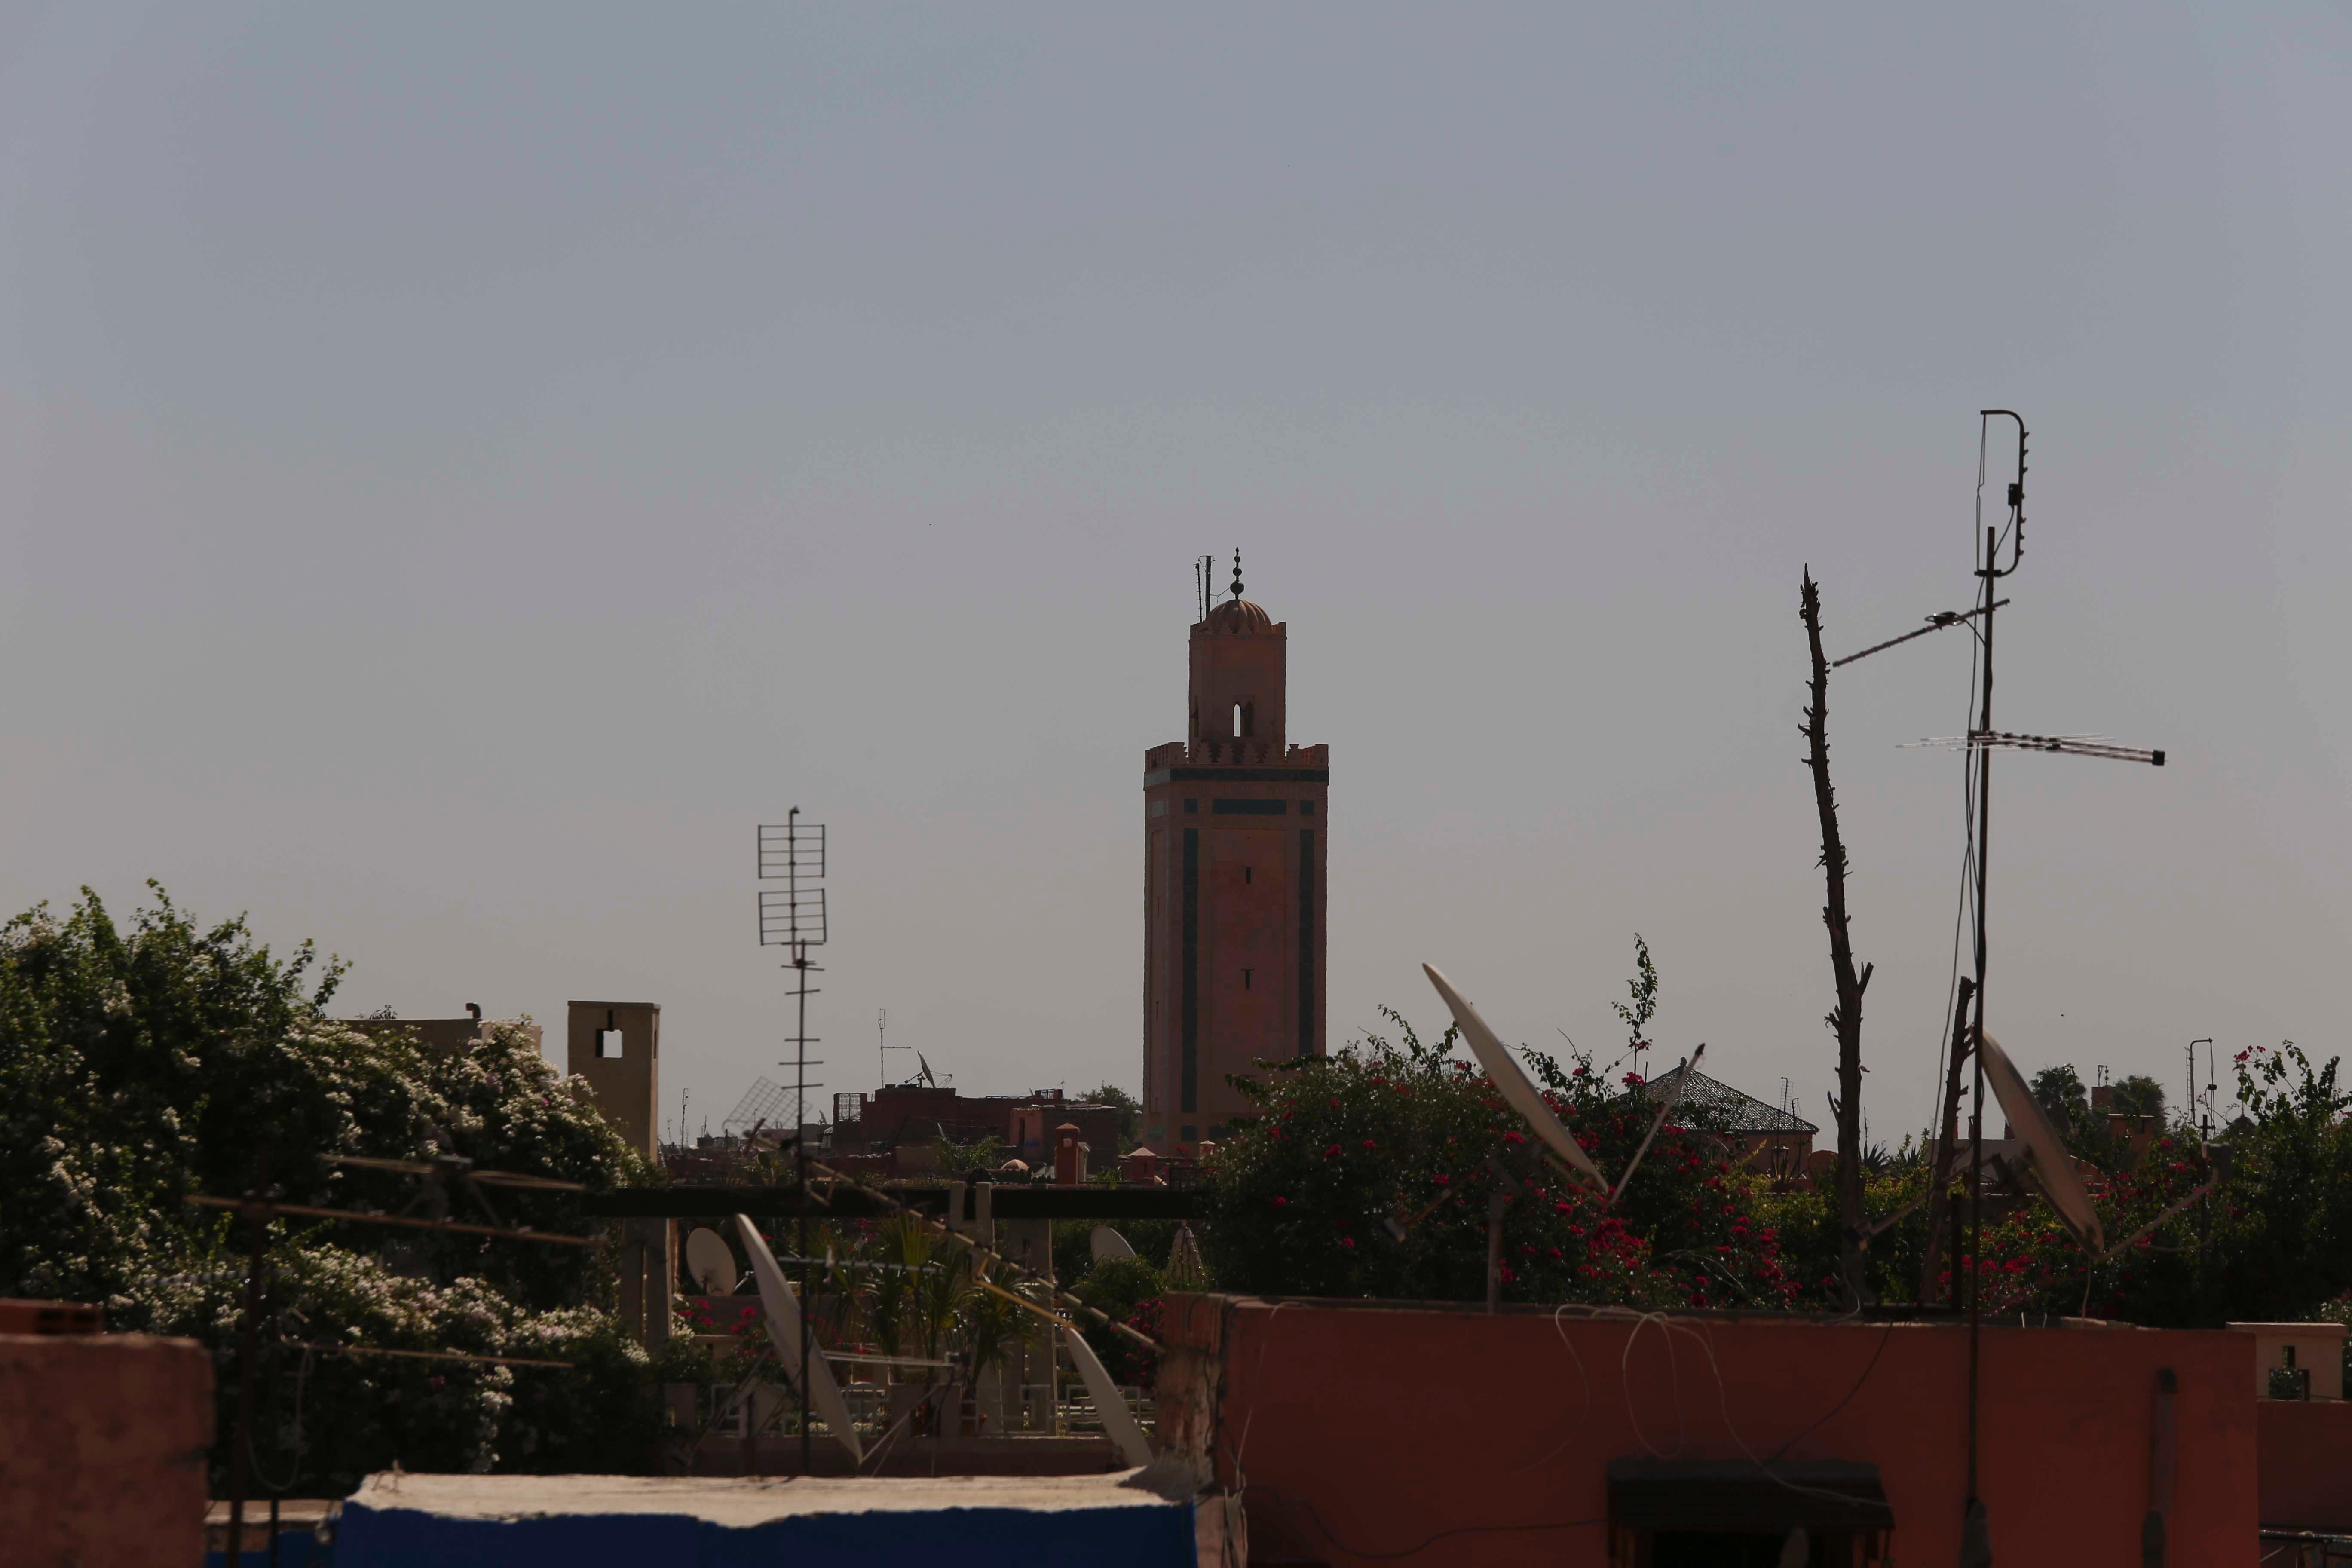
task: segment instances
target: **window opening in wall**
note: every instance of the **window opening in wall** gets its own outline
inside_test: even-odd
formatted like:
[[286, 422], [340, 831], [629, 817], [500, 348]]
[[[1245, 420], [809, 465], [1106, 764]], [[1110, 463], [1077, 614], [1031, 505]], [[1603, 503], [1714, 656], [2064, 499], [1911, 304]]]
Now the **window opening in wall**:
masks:
[[608, 1008], [606, 1026], [596, 1033], [595, 1056], [599, 1058], [622, 1058], [624, 1055], [623, 1036], [617, 1026], [614, 1011]]
[[1254, 970], [1245, 967], [1243, 972], [1244, 979], [1244, 990], [1251, 989], [1253, 982]]
[[1250, 884], [1253, 880], [1254, 867], [1244, 866], [1244, 884]]
[[1235, 739], [1244, 735], [1244, 706], [1236, 701], [1232, 710], [1232, 734]]

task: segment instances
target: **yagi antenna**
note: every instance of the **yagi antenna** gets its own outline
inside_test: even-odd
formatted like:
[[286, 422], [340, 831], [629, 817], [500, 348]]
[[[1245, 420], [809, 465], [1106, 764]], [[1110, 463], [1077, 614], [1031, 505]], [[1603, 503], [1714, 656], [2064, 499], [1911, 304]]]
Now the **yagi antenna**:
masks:
[[2007, 748], [2140, 763], [2160, 767], [2166, 763], [2166, 750], [2128, 748], [2108, 743], [2105, 736], [2090, 735], [2047, 736], [1977, 729], [1965, 736], [1931, 737], [1902, 746], [1981, 750], [1989, 748]]

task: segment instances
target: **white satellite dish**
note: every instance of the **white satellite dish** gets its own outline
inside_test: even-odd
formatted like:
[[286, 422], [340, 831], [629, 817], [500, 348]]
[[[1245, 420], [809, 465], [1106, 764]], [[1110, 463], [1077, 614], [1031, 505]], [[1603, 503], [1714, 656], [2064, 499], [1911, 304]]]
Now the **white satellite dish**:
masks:
[[1063, 1331], [1064, 1344], [1085, 1383], [1105, 1432], [1129, 1467], [1150, 1466], [1154, 1458], [1150, 1443], [1133, 1416], [1118, 1386], [1082, 1335], [1073, 1326]]
[[1993, 1038], [1979, 1035], [1984, 1072], [2006, 1117], [2025, 1144], [2027, 1164], [2063, 1223], [2088, 1251], [2095, 1255], [2105, 1251], [2103, 1230], [2095, 1210], [2076, 1175], [2063, 1143], [2019, 1070]]
[[1091, 1230], [1089, 1239], [1090, 1251], [1095, 1261], [1100, 1262], [1109, 1258], [1131, 1257], [1136, 1256], [1134, 1248], [1119, 1232], [1108, 1226], [1097, 1226]]
[[1560, 1160], [1605, 1194], [1612, 1190], [1590, 1158], [1544, 1100], [1539, 1090], [1474, 1008], [1433, 965], [1423, 964], [1424, 971], [1449, 1008], [1462, 1034], [1504, 1098]]
[[739, 1214], [734, 1220], [753, 1268], [774, 1352], [794, 1380], [803, 1383], [816, 1413], [849, 1453], [853, 1465], [862, 1464], [862, 1450], [848, 1408], [822, 1353], [813, 1357], [804, 1375], [801, 1362], [801, 1308], [763, 1237], [749, 1217]]
[[698, 1227], [689, 1234], [685, 1247], [688, 1274], [705, 1295], [727, 1295], [734, 1292], [740, 1278], [732, 1253], [723, 1237], [708, 1227]]

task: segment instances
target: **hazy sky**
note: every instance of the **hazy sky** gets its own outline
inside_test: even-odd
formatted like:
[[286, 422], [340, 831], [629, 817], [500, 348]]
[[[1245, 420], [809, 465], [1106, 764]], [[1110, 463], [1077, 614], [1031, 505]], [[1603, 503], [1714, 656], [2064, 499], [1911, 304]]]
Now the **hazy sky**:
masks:
[[[835, 936], [818, 1012], [829, 1089], [873, 1087], [876, 1016], [969, 1089], [1140, 1081], [1141, 751], [1182, 734], [1191, 556], [1243, 548], [1250, 595], [1290, 627], [1292, 740], [1329, 742], [1333, 1043], [1390, 1005], [1438, 1017], [1417, 963], [1445, 966], [1509, 1036], [1610, 1048], [1636, 930], [1664, 979], [1656, 1038], [1768, 1100], [1784, 1074], [1817, 1121], [1833, 1060], [1815, 825], [1801, 747], [1800, 568], [1813, 565], [1841, 652], [1969, 602], [1979, 407], [2021, 408], [2035, 428], [2027, 555], [2000, 630], [1999, 721], [2168, 749], [2168, 768], [2006, 753], [1995, 763], [1993, 1027], [2021, 1059], [2157, 1073], [2177, 1095], [2189, 1037], [2340, 1048], [2350, 919], [2352, 445], [2352, 22], [2339, 7], [1794, 7], [102, 5], [0, 6], [0, 782], [8, 910], [92, 887], [126, 910], [152, 876], [185, 905], [351, 957], [350, 1011], [561, 1015], [571, 996], [663, 1004], [667, 1117], [718, 1120], [779, 1054], [785, 983], [753, 942], [753, 826], [796, 804], [832, 826]], [[1874, 1137], [1927, 1120], [1962, 855], [1959, 757], [1897, 743], [1965, 727], [1969, 647], [1949, 631], [1839, 674], [1831, 718], [1863, 957]]]

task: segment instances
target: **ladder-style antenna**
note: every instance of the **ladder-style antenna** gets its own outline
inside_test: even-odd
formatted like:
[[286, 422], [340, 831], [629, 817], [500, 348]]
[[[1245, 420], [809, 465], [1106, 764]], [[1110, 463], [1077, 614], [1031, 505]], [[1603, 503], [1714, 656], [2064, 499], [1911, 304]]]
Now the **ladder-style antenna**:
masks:
[[[809, 984], [810, 975], [823, 972], [808, 956], [809, 948], [825, 943], [829, 933], [823, 881], [826, 874], [826, 829], [823, 824], [800, 824], [795, 805], [782, 826], [761, 825], [758, 833], [758, 868], [761, 880], [784, 882], [783, 889], [762, 889], [759, 894], [761, 945], [784, 946], [791, 955], [786, 963], [795, 978], [795, 1034], [787, 1041], [795, 1050], [791, 1065], [795, 1071], [793, 1137], [797, 1186], [804, 1200], [808, 1188], [808, 1091], [813, 1086], [807, 1069], [824, 1064], [806, 1056], [808, 1047], [818, 1041], [806, 1033], [808, 998], [820, 991]], [[812, 1474], [813, 1448], [810, 1377], [800, 1376], [802, 1474]], [[803, 1200], [798, 1222], [799, 1288], [801, 1300], [810, 1300], [808, 1205]], [[792, 1314], [798, 1339], [796, 1367], [810, 1363], [810, 1329], [805, 1314]]]

